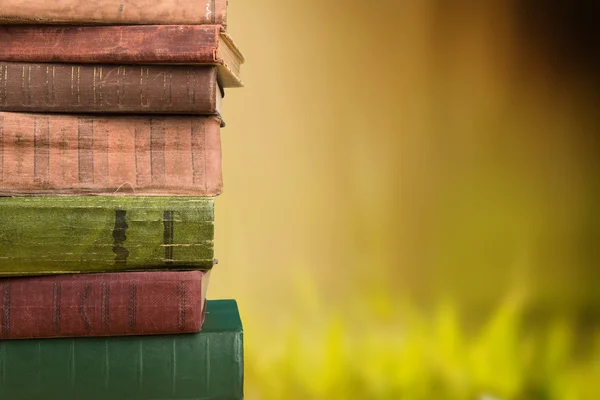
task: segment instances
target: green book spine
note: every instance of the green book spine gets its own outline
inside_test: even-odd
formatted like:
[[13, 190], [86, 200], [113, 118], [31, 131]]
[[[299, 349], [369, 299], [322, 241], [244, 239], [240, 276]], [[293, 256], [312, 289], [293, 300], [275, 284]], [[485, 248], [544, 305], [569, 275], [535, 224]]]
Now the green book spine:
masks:
[[211, 269], [213, 264], [214, 214], [214, 199], [209, 197], [149, 197], [127, 196], [67, 196], [63, 197], [40, 197], [0, 198], [0, 275], [23, 275], [123, 271], [161, 269]]
[[234, 400], [243, 398], [243, 332], [236, 302], [232, 300], [207, 301], [206, 319], [202, 332], [194, 334], [134, 337], [52, 339], [0, 341], [0, 399], [21, 400], [108, 400]]

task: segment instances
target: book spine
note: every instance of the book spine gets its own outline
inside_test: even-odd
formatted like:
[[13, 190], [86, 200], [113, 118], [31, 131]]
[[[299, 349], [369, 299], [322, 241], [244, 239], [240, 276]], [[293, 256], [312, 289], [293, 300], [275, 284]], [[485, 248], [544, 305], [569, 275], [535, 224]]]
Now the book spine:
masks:
[[204, 296], [203, 281], [205, 273], [199, 271], [177, 272], [144, 272], [68, 275], [55, 277], [11, 278], [0, 279], [0, 307], [3, 316], [0, 320], [0, 339], [46, 338], [67, 337], [170, 334], [197, 332], [201, 329]]
[[111, 272], [161, 269], [172, 270], [207, 270], [213, 267], [214, 212], [214, 197], [76, 196], [53, 196], [49, 197], [0, 197], [0, 276], [46, 275], [85, 272]]
[[211, 115], [217, 114], [217, 68], [209, 66], [188, 67], [184, 66], [94, 65], [74, 65], [43, 63], [22, 63], [0, 62], [0, 111], [33, 112], [97, 113], [121, 113], [184, 114]]
[[114, 400], [177, 400], [206, 399], [243, 400], [244, 366], [243, 332], [238, 311], [234, 301], [206, 301], [206, 318], [201, 332], [189, 334], [100, 338], [82, 338], [11, 340], [0, 341], [0, 398], [10, 400], [84, 399], [89, 400], [109, 399]]
[[217, 25], [160, 25], [137, 26], [70, 26], [0, 25], [0, 61], [17, 62], [87, 63], [129, 64], [158, 63], [201, 64], [223, 64], [222, 60], [216, 56], [221, 27]]
[[177, 24], [186, 25], [209, 24], [218, 24], [226, 26], [227, 20], [227, 0], [103, 0], [100, 4], [86, 0], [54, 0], [50, 2], [45, 0], [3, 0], [0, 4], [0, 22], [5, 23], [58, 24], [111, 24], [130, 25], [139, 24], [146, 25]]
[[0, 112], [0, 195], [87, 195], [91, 194], [112, 195], [157, 195], [216, 196], [222, 192], [222, 181], [220, 135], [220, 119], [215, 117], [123, 117], [28, 114], [5, 112]]

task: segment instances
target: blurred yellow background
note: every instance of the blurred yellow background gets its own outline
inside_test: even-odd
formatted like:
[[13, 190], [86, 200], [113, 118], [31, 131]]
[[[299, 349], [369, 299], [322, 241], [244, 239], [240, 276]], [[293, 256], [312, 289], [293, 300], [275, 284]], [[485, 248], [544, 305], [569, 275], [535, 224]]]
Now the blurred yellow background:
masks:
[[212, 275], [209, 298], [237, 298], [245, 325], [247, 399], [475, 399], [486, 394], [499, 399], [600, 399], [600, 337], [597, 333], [600, 249], [598, 85], [589, 33], [576, 27], [591, 21], [587, 11], [550, 3], [374, 0], [229, 1], [229, 30], [248, 60], [242, 70], [246, 88], [227, 92], [224, 105], [227, 128], [222, 132], [225, 192], [217, 201], [216, 253], [220, 263]]

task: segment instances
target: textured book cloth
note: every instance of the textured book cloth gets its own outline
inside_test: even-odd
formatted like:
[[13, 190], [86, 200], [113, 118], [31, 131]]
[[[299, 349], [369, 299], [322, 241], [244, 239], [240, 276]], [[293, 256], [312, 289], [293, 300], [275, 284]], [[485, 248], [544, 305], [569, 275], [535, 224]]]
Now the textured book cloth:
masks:
[[207, 24], [215, 24], [226, 25], [227, 0], [103, 0], [98, 2], [87, 0], [1, 0], [0, 5], [0, 23], [79, 24], [118, 24], [122, 25], [137, 24], [180, 24], [184, 25]]
[[221, 113], [221, 92], [217, 82], [217, 66], [184, 66], [166, 65], [158, 66], [31, 63], [22, 63], [0, 62], [0, 111], [33, 112], [92, 113], [175, 114], [216, 115]]
[[205, 322], [201, 333], [160, 336], [59, 339], [43, 339], [0, 341], [0, 398], [10, 400], [173, 400], [241, 400], [243, 396], [243, 330], [236, 304], [233, 300], [207, 301]]
[[61, 337], [142, 335], [200, 332], [202, 324], [206, 291], [210, 272], [194, 271], [158, 271], [154, 272], [137, 272], [67, 275], [0, 279], [0, 339], [48, 338]]
[[76, 194], [131, 195], [158, 195], [215, 196], [222, 192], [221, 148], [220, 143], [220, 119], [216, 117], [184, 116], [91, 116], [0, 112], [0, 195], [72, 195]]
[[232, 40], [219, 25], [166, 25], [124, 26], [59, 26], [37, 25], [0, 25], [0, 61], [14, 62], [118, 64], [181, 64], [190, 65], [203, 64], [216, 65], [219, 70], [219, 78], [223, 87], [235, 87], [243, 85], [240, 79], [240, 67], [245, 59]]
[[198, 270], [212, 269], [213, 264], [214, 210], [214, 198], [208, 197], [76, 196], [47, 197], [0, 197], [0, 274], [7, 276], [53, 274], [87, 272], [111, 272], [159, 269]]

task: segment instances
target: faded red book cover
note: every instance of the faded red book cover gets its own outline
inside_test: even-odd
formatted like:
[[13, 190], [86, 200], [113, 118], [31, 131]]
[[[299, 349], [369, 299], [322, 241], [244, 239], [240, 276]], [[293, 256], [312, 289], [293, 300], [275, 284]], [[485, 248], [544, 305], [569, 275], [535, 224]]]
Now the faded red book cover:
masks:
[[169, 25], [115, 26], [63, 26], [41, 25], [0, 25], [0, 61], [15, 62], [85, 63], [100, 64], [175, 64], [194, 65], [201, 64], [216, 65], [219, 70], [219, 79], [223, 87], [241, 87], [240, 68], [245, 59], [229, 35], [218, 25]]
[[0, 278], [0, 339], [50, 338], [63, 337], [143, 335], [200, 332], [204, 317], [204, 308], [209, 276], [209, 271], [163, 271], [157, 272], [130, 272], [15, 278]]

